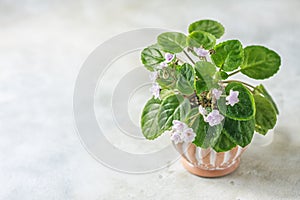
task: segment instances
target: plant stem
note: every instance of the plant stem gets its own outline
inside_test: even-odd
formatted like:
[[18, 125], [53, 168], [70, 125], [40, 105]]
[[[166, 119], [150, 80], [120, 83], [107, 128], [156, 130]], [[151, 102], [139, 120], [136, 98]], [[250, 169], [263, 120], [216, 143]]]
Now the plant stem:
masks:
[[196, 119], [197, 116], [201, 114], [199, 113], [197, 113], [197, 114], [190, 117], [189, 119], [193, 118], [188, 125], [190, 126], [188, 127], [192, 126], [192, 125]]
[[236, 74], [240, 72], [240, 70], [238, 70], [233, 72], [227, 75], [229, 76], [229, 77]]
[[255, 87], [247, 83], [241, 81], [235, 80], [229, 80], [225, 81], [222, 81], [222, 83], [226, 83], [237, 82], [241, 83], [253, 89], [255, 89]]
[[197, 117], [197, 116], [201, 114], [199, 113], [198, 113], [190, 117], [189, 118], [189, 119]]
[[184, 49], [183, 51], [184, 53], [189, 60], [195, 65], [195, 62], [193, 60]]
[[179, 62], [184, 63], [184, 61], [180, 60], [182, 59], [176, 58]]
[[207, 62], [207, 58], [205, 57], [201, 57], [199, 58]]

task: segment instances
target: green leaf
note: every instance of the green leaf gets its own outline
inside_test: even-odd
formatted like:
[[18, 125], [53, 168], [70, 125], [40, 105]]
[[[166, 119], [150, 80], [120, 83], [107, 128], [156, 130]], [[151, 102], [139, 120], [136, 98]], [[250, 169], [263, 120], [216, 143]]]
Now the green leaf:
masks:
[[223, 70], [228, 72], [236, 69], [242, 64], [244, 55], [242, 44], [237, 40], [229, 40], [219, 44], [214, 47], [215, 53], [211, 55], [211, 58], [215, 64], [217, 66]]
[[172, 68], [168, 67], [166, 67], [161, 70], [159, 70], [158, 77], [156, 80], [156, 82], [160, 85], [162, 89], [174, 89], [176, 85], [177, 79], [176, 74], [176, 70]]
[[247, 120], [252, 119], [255, 114], [255, 107], [253, 95], [251, 93], [247, 88], [240, 83], [235, 82], [231, 82], [226, 86], [225, 91], [228, 96], [230, 92], [230, 90], [237, 91], [239, 92], [238, 98], [239, 100], [240, 101], [233, 106], [230, 105], [226, 105], [226, 101], [225, 97], [221, 97], [218, 101], [218, 106], [221, 113], [227, 117], [236, 120]]
[[185, 47], [187, 47], [186, 38], [187, 37], [183, 34], [178, 32], [167, 32], [160, 34], [157, 39], [158, 43], [158, 45], [166, 52], [174, 53], [178, 53], [182, 52]]
[[172, 125], [172, 121], [174, 120], [178, 120], [185, 119], [190, 109], [190, 105], [189, 100], [180, 95], [172, 95], [165, 98], [161, 104], [161, 107], [159, 111], [158, 118], [158, 122], [160, 129], [164, 131], [165, 130], [169, 129]]
[[202, 145], [201, 146], [202, 148], [206, 148], [213, 147], [217, 142], [219, 137], [220, 137], [223, 127], [222, 129], [222, 124], [218, 124], [220, 125], [211, 126], [207, 125], [206, 128], [205, 132], [206, 134]]
[[173, 90], [166, 89], [162, 89], [160, 92], [160, 97], [162, 100], [168, 97], [169, 96], [174, 95], [175, 94]]
[[[222, 129], [222, 125], [212, 126], [214, 127], [209, 126], [204, 120], [203, 116], [199, 114], [199, 112], [198, 107], [192, 109], [188, 116], [188, 119], [187, 124], [193, 129], [196, 134], [195, 140], [192, 142], [197, 146], [198, 146], [202, 148], [207, 148], [213, 146], [217, 141]], [[197, 116], [195, 117], [190, 117], [192, 116]]]
[[213, 147], [213, 149], [217, 152], [224, 152], [228, 151], [237, 146], [237, 144], [232, 141], [224, 132], [224, 131], [223, 129], [217, 141]]
[[193, 142], [195, 145], [201, 147], [203, 144], [206, 134], [206, 130], [208, 125], [204, 120], [202, 115], [199, 115], [199, 111], [198, 108], [199, 107], [191, 109], [191, 110], [187, 117], [187, 122], [188, 126], [192, 128], [196, 134], [195, 140]]
[[158, 121], [159, 115], [159, 111], [161, 107], [161, 100], [152, 98], [146, 103], [142, 112], [141, 121], [141, 127], [143, 135], [148, 139], [154, 139], [161, 135], [163, 131], [160, 129]]
[[208, 90], [207, 85], [206, 87], [206, 82], [204, 80], [200, 79], [196, 80], [195, 79], [194, 85], [195, 91], [196, 89], [196, 94], [201, 94], [203, 92]]
[[268, 131], [268, 130], [273, 129], [276, 123], [277, 119], [276, 111], [274, 107], [270, 101], [266, 98], [261, 96], [262, 95], [254, 95], [255, 103], [256, 107], [256, 111], [255, 120], [256, 121], [255, 130], [261, 134], [265, 135]]
[[242, 147], [244, 147], [248, 145], [251, 141], [253, 137], [255, 126], [255, 120], [253, 119], [251, 119], [247, 121], [243, 121], [233, 120], [229, 118], [225, 118], [225, 121], [223, 127], [223, 133], [232, 141], [238, 145]]
[[216, 74], [216, 77], [220, 80], [224, 80], [228, 78], [229, 76], [226, 72], [222, 71], [218, 71]]
[[[181, 102], [181, 103], [177, 109], [175, 110], [174, 115], [176, 118], [177, 119], [181, 121], [185, 121], [186, 118], [190, 112], [191, 108], [191, 106], [190, 102], [188, 98], [184, 98], [183, 102]], [[178, 119], [177, 117], [178, 115]]]
[[215, 46], [216, 40], [215, 36], [209, 33], [202, 31], [195, 31], [191, 33], [190, 34], [187, 38], [187, 42], [189, 47], [198, 47], [196, 48], [203, 47], [205, 49], [211, 49]]
[[280, 57], [277, 53], [262, 46], [249, 46], [244, 49], [244, 61], [242, 65], [241, 66], [241, 72], [251, 78], [258, 79], [265, 79], [270, 77], [274, 75], [278, 71], [281, 64], [281, 61]]
[[197, 78], [197, 79], [195, 82], [195, 87], [197, 94], [199, 94], [204, 91], [208, 90], [214, 87], [216, 87], [217, 83], [217, 80], [213, 78], [216, 72], [216, 68], [212, 63], [203, 61], [202, 61], [195, 63], [195, 71]]
[[194, 90], [193, 86], [194, 82], [194, 71], [192, 66], [186, 63], [183, 65], [182, 65], [177, 76], [177, 82], [176, 87], [182, 94], [189, 95], [193, 94]]
[[188, 99], [184, 98], [180, 95], [169, 95], [162, 101], [158, 99], [151, 98], [146, 104], [142, 112], [141, 121], [141, 126], [143, 135], [148, 139], [152, 140], [158, 137], [165, 131], [169, 129], [172, 125], [172, 120], [184, 120], [187, 116], [190, 111], [190, 103]]
[[222, 130], [222, 124], [211, 127], [204, 120], [203, 116], [199, 114], [199, 112], [198, 107], [195, 108], [191, 109], [191, 111], [188, 115], [187, 119], [187, 124], [193, 129], [196, 134], [195, 140], [192, 142], [197, 146], [198, 146], [202, 148], [206, 148], [214, 146], [217, 142]]
[[153, 45], [144, 49], [141, 53], [141, 58], [142, 62], [146, 68], [150, 71], [154, 71], [154, 67], [158, 65], [160, 63], [164, 61], [165, 59], [158, 48]]
[[221, 37], [224, 33], [224, 28], [219, 22], [212, 20], [199, 20], [201, 21], [197, 21], [191, 24], [188, 29], [189, 33], [191, 33], [195, 31], [202, 31], [207, 32], [215, 36], [217, 39]]
[[256, 88], [255, 86], [254, 92], [255, 94], [259, 94], [263, 95], [266, 99], [270, 101], [270, 102], [273, 106], [275, 109], [277, 114], [279, 114], [279, 111], [277, 106], [276, 105], [276, 104], [271, 96], [266, 89], [261, 83], [260, 86], [259, 84]]

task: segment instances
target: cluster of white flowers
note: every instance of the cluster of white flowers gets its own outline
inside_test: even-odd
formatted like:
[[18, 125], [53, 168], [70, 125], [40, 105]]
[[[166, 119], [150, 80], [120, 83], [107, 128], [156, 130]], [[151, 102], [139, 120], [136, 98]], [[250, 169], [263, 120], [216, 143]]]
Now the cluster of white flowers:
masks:
[[[150, 88], [150, 92], [151, 92], [155, 99], [160, 99], [160, 92], [161, 88], [158, 83], [155, 82], [158, 77], [158, 71], [155, 71], [151, 73], [149, 77], [152, 82], [152, 87]], [[157, 66], [156, 68], [158, 69], [162, 69], [168, 66], [168, 62], [169, 64], [175, 57], [175, 55], [174, 54], [166, 53], [164, 57], [165, 57], [165, 61], [164, 61]]]
[[171, 131], [166, 131], [167, 133], [171, 135], [171, 140], [176, 144], [184, 142], [190, 143], [194, 141], [196, 136], [196, 135], [193, 130], [193, 129], [188, 127], [186, 123], [177, 120], [173, 120], [173, 124], [172, 129]]
[[[224, 120], [224, 116], [220, 114], [219, 110], [215, 109], [213, 110], [208, 114], [206, 109], [201, 105], [199, 107], [199, 113], [204, 116], [204, 121], [209, 123], [210, 126], [214, 126], [219, 124]], [[230, 94], [226, 97], [226, 105], [234, 106], [235, 104], [239, 102], [238, 96], [240, 92], [236, 91], [230, 90]], [[212, 94], [213, 98], [218, 99], [216, 100], [220, 99], [221, 95], [222, 95], [222, 91], [217, 89], [212, 89]]]
[[209, 123], [210, 126], [214, 126], [219, 124], [223, 121], [224, 117], [224, 116], [219, 113], [219, 110], [214, 109], [213, 111], [208, 114], [206, 109], [201, 105], [199, 107], [199, 113], [204, 116], [204, 121]]

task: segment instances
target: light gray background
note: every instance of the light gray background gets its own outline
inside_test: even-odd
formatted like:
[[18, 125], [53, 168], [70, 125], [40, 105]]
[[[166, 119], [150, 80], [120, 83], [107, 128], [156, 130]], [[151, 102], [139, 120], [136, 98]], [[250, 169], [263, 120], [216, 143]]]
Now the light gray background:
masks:
[[[230, 0], [224, 1], [137, 1], [15, 1], [1, 0], [0, 5], [0, 200], [67, 199], [184, 199], [296, 199], [300, 197], [300, 133], [299, 114], [300, 110], [299, 95], [300, 67], [299, 69], [300, 1], [295, 0], [269, 1], [237, 1]], [[82, 146], [75, 130], [72, 109], [72, 98], [75, 81], [82, 63], [95, 47], [111, 37], [124, 31], [146, 27], [167, 28], [181, 31], [185, 31], [189, 23], [202, 18], [210, 18], [220, 20], [226, 28], [224, 39], [238, 38], [245, 44], [263, 44], [279, 52], [282, 58], [282, 68], [279, 74], [265, 84], [275, 97], [280, 109], [281, 115], [274, 133], [274, 139], [272, 144], [262, 147], [258, 145], [250, 147], [243, 156], [240, 168], [230, 176], [218, 179], [205, 179], [190, 175], [181, 166], [179, 162], [155, 173], [140, 175], [132, 175], [115, 172], [101, 165], [88, 154]]]

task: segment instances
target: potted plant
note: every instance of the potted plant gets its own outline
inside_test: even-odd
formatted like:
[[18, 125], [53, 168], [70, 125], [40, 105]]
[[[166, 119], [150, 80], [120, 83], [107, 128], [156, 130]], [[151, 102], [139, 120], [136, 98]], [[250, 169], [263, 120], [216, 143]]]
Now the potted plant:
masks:
[[281, 62], [280, 56], [272, 50], [258, 45], [243, 47], [239, 40], [228, 40], [216, 44], [216, 40], [224, 34], [224, 27], [219, 23], [213, 20], [201, 20], [188, 25], [188, 35], [177, 32], [167, 32], [160, 34], [157, 38], [157, 43], [147, 47], [141, 53], [141, 59], [143, 64], [151, 73], [150, 77], [153, 83], [151, 89], [153, 96], [145, 105], [141, 116], [141, 127], [143, 135], [148, 139], [152, 140], [163, 134], [169, 134], [174, 146], [182, 156], [182, 163], [187, 170], [194, 174], [205, 177], [217, 177], [231, 173], [239, 166], [240, 156], [250, 143], [255, 132], [264, 135], [276, 125], [278, 110], [275, 102], [262, 84], [255, 86], [232, 78], [234, 74], [241, 73], [250, 78], [260, 80], [269, 78], [275, 74], [279, 69]]

